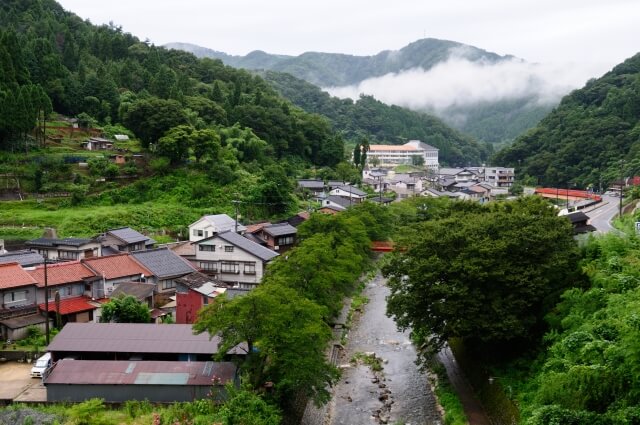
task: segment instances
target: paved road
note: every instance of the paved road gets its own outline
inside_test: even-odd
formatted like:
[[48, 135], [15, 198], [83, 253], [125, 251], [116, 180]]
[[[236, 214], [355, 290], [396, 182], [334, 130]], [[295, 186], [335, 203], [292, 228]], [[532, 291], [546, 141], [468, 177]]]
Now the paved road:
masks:
[[585, 213], [591, 218], [590, 223], [596, 228], [598, 233], [607, 233], [615, 229], [611, 224], [611, 220], [618, 214], [620, 198], [608, 195], [603, 195], [603, 201], [601, 206], [593, 210]]

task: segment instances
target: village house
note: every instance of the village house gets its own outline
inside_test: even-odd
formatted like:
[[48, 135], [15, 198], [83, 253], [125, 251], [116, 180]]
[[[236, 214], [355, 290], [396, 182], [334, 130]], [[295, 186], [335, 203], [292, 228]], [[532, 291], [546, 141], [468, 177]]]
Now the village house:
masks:
[[30, 325], [45, 324], [45, 319], [37, 313], [36, 306], [36, 287], [37, 283], [35, 279], [28, 273], [18, 263], [6, 263], [0, 265], [0, 339], [19, 339], [25, 336], [26, 327]]
[[37, 252], [45, 258], [52, 261], [64, 261], [77, 260], [87, 258], [98, 257], [102, 255], [100, 243], [96, 239], [76, 238], [67, 238], [63, 239], [51, 238], [39, 238], [25, 242], [27, 246], [31, 250]]
[[248, 226], [248, 229], [244, 236], [256, 243], [263, 245], [270, 249], [281, 253], [291, 248], [296, 242], [297, 229], [286, 222], [276, 224], [266, 223], [262, 223], [256, 226]]
[[91, 137], [86, 141], [82, 143], [82, 147], [87, 150], [91, 151], [102, 150], [108, 150], [113, 149], [114, 145], [112, 141], [107, 139], [96, 137]]
[[246, 227], [237, 222], [226, 214], [219, 214], [217, 215], [205, 215], [195, 222], [189, 225], [189, 240], [192, 242], [198, 241], [212, 236], [217, 233], [221, 233], [227, 231], [233, 231], [241, 234], [246, 231]]
[[342, 185], [344, 186], [339, 186], [330, 191], [329, 194], [330, 195], [338, 196], [350, 200], [354, 203], [359, 203], [366, 199], [367, 194], [361, 190], [353, 186], [349, 185]]
[[28, 250], [20, 250], [18, 251], [14, 251], [8, 252], [0, 256], [0, 264], [5, 264], [14, 262], [19, 264], [23, 267], [32, 267], [44, 263], [44, 257], [40, 254], [36, 252]]
[[327, 207], [331, 208], [338, 211], [342, 211], [354, 204], [353, 201], [348, 199], [333, 195], [331, 195], [322, 201], [321, 209]]
[[157, 284], [157, 293], [162, 293], [171, 294], [175, 293], [176, 283], [176, 279], [195, 271], [197, 270], [190, 262], [182, 258], [167, 248], [157, 248], [152, 250], [140, 251], [132, 253], [133, 258], [148, 269], [152, 273], [155, 278], [154, 282]]
[[121, 254], [83, 260], [83, 264], [93, 272], [96, 277], [93, 281], [91, 288], [91, 298], [99, 299], [108, 297], [119, 283], [126, 282], [140, 282], [144, 283], [148, 282], [156, 284], [157, 282], [156, 276], [147, 268], [134, 259], [130, 253], [123, 253]]
[[226, 231], [201, 240], [195, 243], [196, 247], [195, 263], [202, 271], [236, 287], [245, 288], [252, 288], [261, 282], [267, 263], [277, 256], [278, 254], [232, 231]]
[[110, 253], [127, 252], [138, 251], [152, 248], [156, 241], [144, 235], [129, 227], [120, 228], [108, 230], [104, 233], [96, 238], [101, 243], [103, 251], [108, 247]]
[[238, 295], [243, 295], [247, 293], [247, 290], [232, 289], [229, 285], [213, 277], [200, 272], [195, 272], [175, 280], [176, 282], [176, 302], [175, 321], [179, 324], [193, 324], [197, 318], [197, 313], [200, 309], [209, 304], [219, 295], [226, 294], [227, 298], [232, 298]]

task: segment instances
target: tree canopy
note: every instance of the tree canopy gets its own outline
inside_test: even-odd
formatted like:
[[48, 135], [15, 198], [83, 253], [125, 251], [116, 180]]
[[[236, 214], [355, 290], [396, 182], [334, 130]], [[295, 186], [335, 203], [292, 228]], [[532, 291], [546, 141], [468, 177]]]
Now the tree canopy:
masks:
[[144, 303], [139, 301], [134, 297], [129, 295], [113, 298], [102, 306], [101, 322], [130, 323], [149, 323], [151, 318], [148, 306]]
[[428, 343], [429, 352], [435, 351], [450, 338], [459, 337], [484, 341], [504, 341], [527, 337], [543, 318], [549, 301], [558, 296], [559, 291], [572, 284], [570, 277], [575, 270], [577, 249], [568, 220], [557, 216], [553, 208], [540, 199], [531, 197], [512, 202], [484, 207], [476, 206], [473, 211], [454, 212], [458, 203], [451, 204], [452, 214], [448, 217], [414, 223], [397, 241], [398, 248], [383, 271], [389, 278], [391, 293], [388, 302], [388, 314], [394, 316], [399, 326], [404, 329], [411, 328], [419, 343]]

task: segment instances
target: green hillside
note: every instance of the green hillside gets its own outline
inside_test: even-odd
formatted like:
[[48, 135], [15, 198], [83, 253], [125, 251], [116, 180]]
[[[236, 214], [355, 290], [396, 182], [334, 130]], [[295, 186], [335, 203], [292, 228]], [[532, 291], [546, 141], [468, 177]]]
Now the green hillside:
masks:
[[[567, 186], [605, 185], [621, 175], [636, 175], [640, 173], [640, 71], [640, 54], [636, 54], [600, 78], [591, 80], [582, 88], [567, 95], [555, 109], [535, 127], [517, 139], [513, 145], [499, 152], [494, 159], [496, 163], [514, 166], [521, 164], [521, 172], [537, 178], [541, 184]], [[621, 170], [620, 159], [625, 161]]]
[[382, 143], [401, 144], [411, 139], [419, 139], [440, 149], [440, 160], [443, 164], [454, 165], [464, 165], [483, 162], [490, 153], [491, 149], [489, 145], [478, 143], [471, 138], [453, 129], [434, 116], [394, 106], [389, 106], [369, 96], [364, 96], [354, 102], [349, 99], [341, 99], [331, 96], [316, 86], [289, 74], [268, 71], [261, 74], [279, 93], [304, 110], [320, 114], [329, 118], [335, 130], [341, 131], [348, 140], [363, 134], [371, 138], [373, 142]]

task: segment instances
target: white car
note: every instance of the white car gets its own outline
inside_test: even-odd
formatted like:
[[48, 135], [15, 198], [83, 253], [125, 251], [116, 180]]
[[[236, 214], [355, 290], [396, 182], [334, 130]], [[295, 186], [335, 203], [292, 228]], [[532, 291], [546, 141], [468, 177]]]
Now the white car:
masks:
[[44, 373], [52, 364], [52, 360], [51, 353], [47, 353], [42, 356], [38, 358], [35, 364], [31, 370], [31, 377], [42, 377]]

